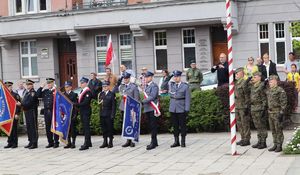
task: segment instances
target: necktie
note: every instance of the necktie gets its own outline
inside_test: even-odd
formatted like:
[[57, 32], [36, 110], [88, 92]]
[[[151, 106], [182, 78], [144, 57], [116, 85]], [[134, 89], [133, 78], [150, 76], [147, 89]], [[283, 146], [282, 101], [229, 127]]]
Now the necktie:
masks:
[[180, 84], [176, 84], [176, 88], [178, 89], [179, 85]]

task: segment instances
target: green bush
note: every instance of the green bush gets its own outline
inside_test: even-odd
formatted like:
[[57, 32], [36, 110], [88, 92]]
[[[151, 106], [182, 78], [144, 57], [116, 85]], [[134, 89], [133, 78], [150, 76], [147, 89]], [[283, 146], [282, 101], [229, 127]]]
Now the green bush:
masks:
[[298, 127], [293, 134], [293, 135], [290, 141], [287, 142], [287, 144], [283, 150], [284, 154], [300, 154], [300, 127]]

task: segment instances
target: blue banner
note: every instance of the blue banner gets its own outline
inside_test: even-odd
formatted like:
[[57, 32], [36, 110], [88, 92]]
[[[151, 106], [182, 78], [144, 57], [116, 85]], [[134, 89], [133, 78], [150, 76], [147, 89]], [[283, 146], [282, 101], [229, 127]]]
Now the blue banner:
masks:
[[53, 114], [51, 130], [54, 133], [60, 136], [60, 140], [65, 143], [67, 144], [68, 142], [67, 140], [69, 132], [69, 129], [71, 121], [73, 107], [73, 103], [65, 96], [59, 91], [56, 91], [54, 99], [53, 108]]
[[139, 141], [140, 130], [141, 112], [141, 103], [137, 101], [131, 97], [126, 95], [125, 100], [124, 113], [123, 120], [122, 137], [127, 139], [131, 139], [137, 142]]

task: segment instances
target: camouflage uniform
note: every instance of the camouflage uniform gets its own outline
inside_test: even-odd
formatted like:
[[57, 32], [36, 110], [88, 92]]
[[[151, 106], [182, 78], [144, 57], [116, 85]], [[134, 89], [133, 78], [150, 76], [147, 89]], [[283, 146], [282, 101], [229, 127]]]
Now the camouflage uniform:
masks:
[[[267, 126], [267, 120], [265, 116], [264, 117], [264, 112], [266, 108], [267, 102], [265, 91], [264, 92], [265, 87], [263, 82], [260, 81], [253, 84], [252, 83], [250, 96], [251, 102], [251, 115], [255, 126], [257, 130], [258, 144], [254, 145], [253, 144], [253, 148], [260, 148], [266, 147], [267, 129], [266, 124]], [[266, 146], [261, 146], [264, 145]]]
[[[237, 126], [239, 131], [241, 135], [241, 142], [237, 143], [240, 144], [241, 144], [249, 142], [251, 137], [250, 134], [251, 134], [250, 129], [250, 117], [248, 113], [248, 109], [250, 104], [249, 90], [247, 81], [242, 78], [241, 78], [235, 82], [235, 111], [237, 122]], [[237, 69], [237, 72], [239, 72], [239, 69]], [[251, 143], [247, 144], [248, 145]]]
[[203, 75], [199, 68], [192, 69], [194, 68], [189, 68], [187, 71], [187, 77], [186, 77], [189, 84], [189, 86], [191, 90], [200, 89], [200, 85], [203, 80]]
[[[273, 138], [274, 146], [273, 148], [269, 149], [269, 151], [274, 151], [278, 152], [282, 150], [280, 149], [279, 151], [275, 150], [277, 146], [277, 148], [281, 148], [284, 139], [282, 122], [283, 124], [283, 117], [284, 111], [287, 105], [287, 97], [285, 92], [284, 89], [278, 86], [274, 86], [276, 87], [269, 88], [267, 91], [268, 109], [269, 120], [270, 130], [271, 128]], [[270, 80], [271, 79], [278, 76], [270, 76]]]

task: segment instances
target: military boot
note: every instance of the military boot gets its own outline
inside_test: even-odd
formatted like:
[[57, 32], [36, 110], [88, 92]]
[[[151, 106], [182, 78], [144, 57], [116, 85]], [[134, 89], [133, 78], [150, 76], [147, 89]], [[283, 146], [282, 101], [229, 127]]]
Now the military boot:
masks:
[[282, 145], [280, 144], [278, 144], [275, 150], [275, 152], [281, 152], [282, 150]]
[[71, 148], [71, 138], [68, 138], [68, 144], [63, 148], [66, 149]]
[[174, 137], [174, 142], [170, 147], [172, 148], [180, 146], [179, 139], [179, 137], [177, 136]]
[[238, 145], [242, 145], [240, 144], [244, 141], [241, 140], [236, 143]]
[[77, 137], [73, 137], [72, 139], [71, 148], [72, 149], [76, 148], [75, 144], [76, 138]]
[[182, 136], [181, 139], [181, 147], [186, 147], [185, 140], [185, 136]]
[[264, 141], [262, 142], [261, 143], [258, 147], [258, 149], [262, 149], [267, 148], [266, 142]]
[[259, 140], [256, 144], [252, 145], [252, 148], [258, 148], [260, 146], [261, 142]]
[[108, 147], [106, 148], [112, 148], [113, 146], [113, 137], [110, 137], [109, 140]]
[[123, 147], [127, 147], [131, 145], [131, 140], [129, 139], [127, 139], [126, 143], [121, 146]]
[[246, 146], [250, 145], [250, 141], [249, 140], [246, 140], [242, 141], [243, 142], [239, 145], [242, 146]]
[[277, 145], [275, 143], [274, 146], [271, 148], [267, 150], [269, 151], [272, 152], [270, 151], [275, 151], [277, 147]]
[[107, 137], [105, 137], [103, 142], [101, 146], [98, 148], [104, 148], [108, 146]]

